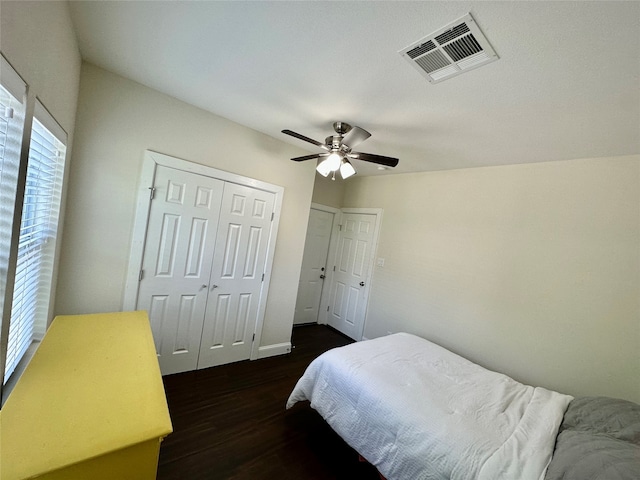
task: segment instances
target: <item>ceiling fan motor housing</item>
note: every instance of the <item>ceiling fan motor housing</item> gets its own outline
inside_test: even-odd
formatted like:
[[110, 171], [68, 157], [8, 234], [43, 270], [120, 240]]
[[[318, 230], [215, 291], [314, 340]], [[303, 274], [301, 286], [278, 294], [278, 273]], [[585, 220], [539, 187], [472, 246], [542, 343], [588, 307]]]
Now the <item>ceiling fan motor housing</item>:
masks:
[[337, 133], [342, 136], [348, 132], [353, 128], [347, 123], [339, 121], [337, 121], [333, 123], [333, 127], [336, 132]]

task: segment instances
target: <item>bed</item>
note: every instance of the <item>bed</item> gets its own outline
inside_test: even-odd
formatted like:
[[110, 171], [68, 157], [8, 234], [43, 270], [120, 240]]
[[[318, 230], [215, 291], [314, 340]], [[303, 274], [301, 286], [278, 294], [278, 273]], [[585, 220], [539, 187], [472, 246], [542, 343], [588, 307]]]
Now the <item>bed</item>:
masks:
[[[290, 409], [298, 402], [307, 401], [346, 442], [389, 480], [412, 479], [543, 480], [628, 479], [638, 479], [640, 455], [640, 406], [622, 400], [609, 402], [609, 425], [600, 429], [609, 434], [621, 428], [620, 438], [608, 437], [596, 429], [590, 439], [593, 423], [599, 423], [602, 401], [575, 399], [570, 396], [538, 387], [523, 385], [505, 375], [488, 370], [422, 338], [404, 332], [329, 350], [312, 362], [297, 383], [285, 406]], [[600, 460], [593, 460], [580, 471], [577, 458], [587, 451], [601, 452], [601, 445], [594, 445], [593, 440], [601, 441], [604, 437], [620, 449], [619, 443], [626, 443], [612, 461], [617, 465], [608, 476], [593, 476], [593, 470]], [[622, 401], [626, 409], [625, 418], [612, 420], [619, 408]], [[591, 442], [591, 447], [584, 447], [584, 441]], [[636, 427], [626, 428], [631, 421]], [[636, 476], [625, 476], [628, 471]]]

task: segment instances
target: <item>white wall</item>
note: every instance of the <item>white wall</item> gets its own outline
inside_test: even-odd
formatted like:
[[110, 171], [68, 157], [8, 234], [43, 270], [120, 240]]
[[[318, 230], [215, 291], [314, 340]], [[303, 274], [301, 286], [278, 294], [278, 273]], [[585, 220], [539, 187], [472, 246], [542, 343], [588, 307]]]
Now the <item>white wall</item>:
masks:
[[640, 156], [634, 156], [372, 177], [357, 177], [346, 187], [344, 207], [380, 207], [385, 210], [377, 257], [385, 258], [385, 266], [375, 268], [364, 335], [370, 339], [392, 331], [415, 332], [489, 368], [504, 372], [523, 382], [573, 394], [609, 395], [640, 402]]
[[64, 314], [116, 311], [121, 310], [134, 215], [136, 189], [144, 153], [147, 149], [282, 186], [285, 190], [261, 344], [268, 345], [290, 341], [296, 294], [314, 178], [314, 164], [290, 162], [289, 158], [303, 154], [302, 150], [207, 112], [90, 64], [83, 63], [82, 68], [76, 131], [57, 299], [57, 313]]

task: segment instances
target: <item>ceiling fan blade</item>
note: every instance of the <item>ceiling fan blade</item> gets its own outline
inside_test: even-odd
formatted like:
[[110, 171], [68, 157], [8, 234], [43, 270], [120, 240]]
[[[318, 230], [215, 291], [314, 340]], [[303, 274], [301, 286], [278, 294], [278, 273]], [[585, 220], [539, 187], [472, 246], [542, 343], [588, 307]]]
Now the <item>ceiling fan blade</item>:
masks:
[[357, 126], [351, 128], [343, 137], [342, 144], [346, 145], [350, 148], [354, 148], [354, 147], [370, 137], [372, 135], [367, 131]]
[[283, 130], [282, 129], [282, 133], [286, 134], [307, 142], [315, 145], [325, 150], [329, 151], [331, 149], [326, 145], [324, 144], [305, 136], [287, 129]]
[[399, 159], [391, 157], [384, 156], [367, 153], [359, 152], [353, 152], [347, 155], [347, 156], [354, 159], [359, 160], [365, 161], [382, 165], [390, 167], [394, 167], [398, 165]]
[[313, 154], [309, 155], [303, 156], [293, 158], [290, 160], [298, 162], [308, 160], [314, 159], [318, 159], [321, 157], [327, 156], [327, 154]]

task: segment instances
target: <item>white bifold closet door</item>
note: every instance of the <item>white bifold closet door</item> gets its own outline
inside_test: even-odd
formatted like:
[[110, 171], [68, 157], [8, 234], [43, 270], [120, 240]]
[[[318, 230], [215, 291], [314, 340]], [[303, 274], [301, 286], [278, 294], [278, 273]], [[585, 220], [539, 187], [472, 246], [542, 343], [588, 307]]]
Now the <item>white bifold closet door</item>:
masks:
[[255, 329], [274, 204], [274, 194], [201, 175], [159, 165], [156, 170], [153, 199], [150, 208], [138, 294], [137, 309], [148, 310], [162, 374], [168, 374], [204, 368], [249, 358]]

